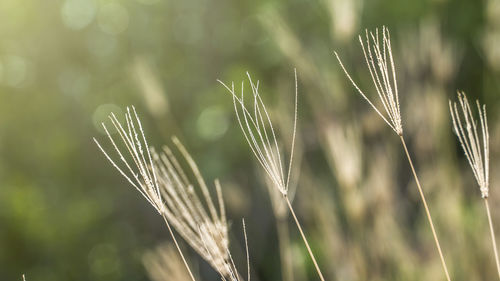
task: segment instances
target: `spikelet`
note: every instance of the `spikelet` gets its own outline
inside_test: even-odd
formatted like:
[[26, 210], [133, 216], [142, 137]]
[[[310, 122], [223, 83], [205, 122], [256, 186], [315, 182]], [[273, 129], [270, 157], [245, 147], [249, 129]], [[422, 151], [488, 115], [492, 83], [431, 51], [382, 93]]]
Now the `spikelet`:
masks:
[[232, 82], [230, 87], [218, 80], [230, 93], [233, 98], [234, 107], [237, 119], [244, 136], [253, 153], [275, 186], [283, 196], [288, 196], [288, 191], [295, 143], [297, 119], [297, 76], [295, 70], [295, 107], [293, 133], [289, 163], [286, 176], [283, 167], [282, 158], [278, 144], [275, 131], [271, 121], [270, 116], [259, 94], [259, 81], [255, 84], [252, 80], [250, 74], [247, 72], [248, 79], [253, 93], [253, 110], [249, 110], [246, 106], [244, 96], [244, 82], [242, 82], [241, 89], [241, 97], [238, 97], [235, 91], [234, 82]]
[[345, 68], [336, 51], [335, 54], [337, 59], [346, 75], [356, 89], [363, 97], [374, 109], [377, 113], [400, 137], [403, 133], [396, 77], [394, 62], [393, 58], [389, 30], [384, 26], [382, 29], [382, 37], [380, 40], [378, 28], [375, 33], [365, 30], [365, 35], [366, 49], [360, 34], [359, 38], [365, 59], [367, 65], [376, 91], [382, 104], [386, 114], [383, 114], [372, 102], [357, 85], [351, 77]]
[[478, 125], [473, 116], [472, 111], [465, 93], [457, 92], [458, 102], [459, 102], [463, 118], [462, 121], [456, 102], [449, 101], [449, 106], [455, 132], [471, 167], [481, 192], [482, 198], [487, 198], [489, 195], [489, 137], [486, 112], [486, 107], [484, 104], [481, 108], [480, 102], [476, 100], [477, 107], [481, 128], [481, 139], [478, 133]]
[[[203, 241], [205, 248], [207, 252], [211, 257], [210, 259], [214, 261], [214, 262], [218, 262], [216, 267], [214, 267], [220, 275], [223, 281], [241, 281], [243, 280], [238, 272], [237, 268], [231, 255], [228, 249], [221, 248], [219, 244], [220, 242], [217, 236], [217, 233], [213, 233], [214, 228], [209, 225], [202, 225], [200, 228], [200, 236]], [[243, 225], [247, 258], [248, 274], [247, 281], [250, 281], [250, 274], [248, 248], [247, 238], [245, 225], [243, 220]], [[223, 261], [221, 258], [219, 258], [223, 256], [226, 258]]]

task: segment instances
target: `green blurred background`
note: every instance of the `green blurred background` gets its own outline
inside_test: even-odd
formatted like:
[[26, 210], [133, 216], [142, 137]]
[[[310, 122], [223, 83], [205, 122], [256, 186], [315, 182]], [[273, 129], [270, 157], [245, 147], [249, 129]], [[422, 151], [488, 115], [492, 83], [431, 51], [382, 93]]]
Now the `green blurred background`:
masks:
[[[100, 124], [110, 112], [122, 115], [127, 105], [136, 105], [151, 145], [159, 147], [176, 134], [191, 151], [207, 180], [221, 179], [231, 225], [231, 248], [239, 268], [245, 268], [241, 217], [247, 218], [253, 280], [281, 280], [281, 267], [275, 219], [263, 178], [236, 124], [230, 97], [216, 80], [241, 82], [248, 71], [261, 82], [262, 94], [284, 136], [284, 146], [289, 144], [293, 105], [293, 68], [297, 68], [299, 83], [299, 135], [300, 175], [294, 204], [328, 280], [444, 280], [430, 232], [398, 140], [348, 83], [332, 53], [337, 50], [354, 77], [369, 94], [374, 94], [356, 34], [385, 25], [391, 30], [405, 129], [454, 280], [492, 280], [496, 278], [485, 214], [477, 186], [451, 131], [447, 102], [459, 88], [488, 105], [491, 138], [491, 201], [494, 221], [500, 226], [499, 173], [500, 121], [500, 0], [471, 1], [463, 0], [406, 1], [384, 0], [251, 1], [209, 0], [68, 0], [62, 1], [2, 0], [0, 10], [0, 280], [19, 280], [24, 272], [29, 280], [149, 280], [141, 259], [145, 252], [170, 239], [161, 218], [108, 163], [91, 139], [105, 139]], [[317, 278], [293, 223], [289, 225], [290, 250], [295, 280], [313, 280]], [[212, 269], [185, 246], [201, 280], [218, 280]]]

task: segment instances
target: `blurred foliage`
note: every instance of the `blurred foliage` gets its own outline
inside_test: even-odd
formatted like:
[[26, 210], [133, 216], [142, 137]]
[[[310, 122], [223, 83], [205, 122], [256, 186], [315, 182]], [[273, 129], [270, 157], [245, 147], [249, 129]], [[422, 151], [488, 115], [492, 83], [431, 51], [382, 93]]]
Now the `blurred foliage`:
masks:
[[[289, 133], [293, 97], [293, 70], [296, 66], [299, 78], [299, 128], [303, 157], [295, 205], [329, 280], [444, 280], [440, 265], [416, 190], [397, 140], [351, 87], [334, 58], [332, 50], [337, 50], [363, 89], [372, 89], [356, 35], [384, 24], [391, 30], [401, 96], [404, 127], [433, 213], [454, 280], [493, 280], [495, 272], [484, 210], [475, 183], [452, 134], [446, 103], [458, 88], [488, 104], [491, 136], [492, 203], [494, 222], [500, 222], [499, 166], [500, 128], [497, 110], [500, 106], [500, 2], [496, 0], [477, 1], [453, 0], [401, 1], [392, 0], [242, 1], [216, 0], [68, 0], [62, 1], [4, 0], [0, 2], [0, 196], [0, 275], [2, 280], [19, 280], [24, 272], [29, 280], [148, 280], [141, 261], [144, 253], [169, 238], [161, 219], [109, 165], [91, 140], [104, 137], [100, 125], [111, 110], [119, 115], [127, 105], [136, 105], [152, 145], [159, 146], [177, 134], [192, 152], [207, 179], [221, 178], [229, 216], [236, 222], [245, 216], [247, 223], [254, 280], [279, 280], [281, 275], [275, 220], [267, 191], [233, 117], [231, 99], [215, 79], [240, 82], [248, 71], [261, 82], [262, 93], [273, 109], [273, 117], [283, 117], [283, 132]], [[290, 224], [292, 262], [296, 280], [315, 280], [315, 274], [294, 225]], [[241, 227], [235, 222], [232, 232], [237, 261], [244, 265]], [[201, 280], [217, 280], [216, 274], [192, 252], [191, 260], [196, 263]]]

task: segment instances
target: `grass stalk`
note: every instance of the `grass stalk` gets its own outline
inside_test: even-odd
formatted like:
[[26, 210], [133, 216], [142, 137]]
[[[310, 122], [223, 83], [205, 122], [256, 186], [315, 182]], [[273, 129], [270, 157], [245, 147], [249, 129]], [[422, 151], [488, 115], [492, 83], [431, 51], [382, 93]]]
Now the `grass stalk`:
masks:
[[181, 250], [169, 223], [165, 215], [161, 215], [164, 220], [171, 236], [177, 249], [186, 268], [189, 274], [192, 281], [196, 281], [192, 272], [190, 269], [188, 264]]
[[297, 218], [290, 201], [288, 197], [289, 196], [284, 195], [284, 197], [287, 203], [289, 209], [293, 217], [298, 228], [305, 245], [308, 251], [309, 255], [312, 260], [316, 270], [321, 280], [321, 281], [325, 281], [325, 280], [316, 260], [316, 259], [310, 247], [306, 237], [303, 231], [300, 223]]
[[493, 250], [494, 252], [497, 270], [499, 277], [500, 280], [500, 262], [497, 247], [496, 243], [496, 239], [493, 226], [490, 209], [488, 201], [488, 200], [487, 196], [484, 200], [486, 210], [489, 224], [490, 229], [490, 233], [492, 241]]
[[401, 134], [400, 139], [404, 148], [405, 152], [413, 174], [415, 181], [417, 185], [420, 196], [423, 203], [427, 218], [431, 228], [433, 236], [441, 261], [441, 263], [447, 279], [449, 281], [451, 280], [449, 274], [447, 267], [438, 238], [436, 232], [430, 212], [421, 186], [413, 164], [413, 162], [408, 151], [404, 138]]

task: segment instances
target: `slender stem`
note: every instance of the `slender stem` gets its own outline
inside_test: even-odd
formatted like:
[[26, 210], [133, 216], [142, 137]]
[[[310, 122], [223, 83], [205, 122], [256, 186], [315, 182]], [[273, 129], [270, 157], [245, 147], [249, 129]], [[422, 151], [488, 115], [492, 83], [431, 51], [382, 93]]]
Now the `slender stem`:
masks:
[[310, 247], [305, 235], [299, 222], [297, 218], [290, 202], [288, 196], [284, 195], [284, 197], [288, 205], [290, 211], [294, 219], [297, 226], [311, 258], [313, 262], [317, 272], [321, 280], [321, 281], [325, 281], [325, 280], [318, 265], [314, 255]]
[[183, 254], [178, 244], [177, 239], [176, 239], [169, 223], [164, 214], [162, 216], [166, 224], [170, 234], [179, 253], [188, 272], [192, 280], [192, 281], [196, 281]]
[[500, 279], [500, 262], [498, 253], [497, 248], [495, 235], [492, 220], [489, 205], [487, 198], [484, 198], [484, 201], [487, 213], [488, 221], [489, 221], [490, 231], [492, 242], [495, 258], [497, 269], [499, 277]]
[[282, 277], [284, 281], [293, 281], [293, 271], [290, 248], [290, 244], [288, 224], [287, 219], [286, 221], [287, 216], [281, 218], [277, 218], [277, 227], [278, 237], [280, 252], [281, 268], [282, 272]]
[[407, 148], [406, 144], [402, 135], [400, 135], [400, 138], [410, 165], [414, 178], [416, 182], [421, 199], [423, 203], [424, 207], [432, 232], [435, 242], [441, 261], [447, 280], [449, 281], [451, 280], [448, 271], [443, 254], [441, 248], [436, 232], [432, 219], [424, 194], [418, 178], [411, 158]]

